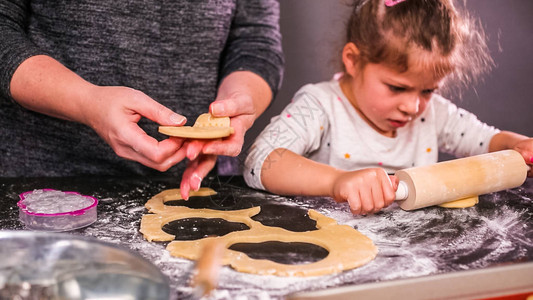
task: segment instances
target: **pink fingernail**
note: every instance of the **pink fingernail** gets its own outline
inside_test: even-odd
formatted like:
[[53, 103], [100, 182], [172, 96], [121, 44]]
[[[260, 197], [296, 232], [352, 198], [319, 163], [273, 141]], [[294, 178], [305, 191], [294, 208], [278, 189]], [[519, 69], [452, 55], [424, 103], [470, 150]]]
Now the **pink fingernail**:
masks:
[[530, 159], [530, 163], [531, 161], [533, 164], [533, 155]]
[[193, 174], [191, 181], [192, 185], [194, 190], [197, 191], [200, 189], [202, 178], [196, 174]]
[[172, 114], [170, 117], [171, 122], [178, 125], [182, 124], [186, 122], [186, 118], [180, 115], [176, 114]]
[[189, 198], [189, 193], [184, 191], [186, 190], [183, 187], [181, 190], [181, 195], [183, 199], [184, 200], [188, 200]]
[[187, 151], [187, 157], [191, 160], [197, 159], [196, 158], [198, 154], [199, 153], [193, 152], [194, 151], [190, 149], [192, 148], [188, 148]]
[[222, 103], [213, 103], [212, 106], [212, 113], [215, 115], [219, 115], [217, 116], [224, 115], [224, 104]]

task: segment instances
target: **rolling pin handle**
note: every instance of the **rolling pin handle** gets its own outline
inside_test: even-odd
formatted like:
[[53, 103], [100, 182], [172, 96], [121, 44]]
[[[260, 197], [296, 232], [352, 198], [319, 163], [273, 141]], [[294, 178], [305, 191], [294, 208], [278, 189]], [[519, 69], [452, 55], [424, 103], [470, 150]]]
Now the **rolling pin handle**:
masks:
[[408, 198], [409, 194], [409, 192], [407, 184], [403, 181], [399, 181], [398, 188], [397, 188], [395, 200], [404, 200]]

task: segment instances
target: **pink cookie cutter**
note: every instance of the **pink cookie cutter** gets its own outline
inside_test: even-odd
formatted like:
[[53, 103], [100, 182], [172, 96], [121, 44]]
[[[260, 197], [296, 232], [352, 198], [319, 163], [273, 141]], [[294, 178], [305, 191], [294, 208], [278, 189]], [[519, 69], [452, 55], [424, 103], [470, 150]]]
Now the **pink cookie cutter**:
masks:
[[[97, 218], [97, 212], [96, 210], [98, 202], [97, 198], [70, 191], [60, 192], [67, 194], [79, 195], [92, 200], [92, 204], [86, 207], [72, 211], [48, 214], [29, 211], [24, 201], [28, 195], [35, 191], [27, 191], [19, 195], [20, 201], [16, 202], [19, 209], [19, 219], [25, 224], [28, 229], [44, 231], [51, 231], [55, 232], [72, 230], [85, 227], [95, 222]], [[58, 191], [53, 189], [42, 189], [42, 191]]]

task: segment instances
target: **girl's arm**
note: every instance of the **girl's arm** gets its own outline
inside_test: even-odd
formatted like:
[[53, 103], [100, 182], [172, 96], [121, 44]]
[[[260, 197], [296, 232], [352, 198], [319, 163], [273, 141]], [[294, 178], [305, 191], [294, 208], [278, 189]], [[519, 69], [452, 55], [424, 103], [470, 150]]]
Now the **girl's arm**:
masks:
[[333, 185], [336, 179], [344, 172], [328, 165], [319, 163], [306, 158], [289, 150], [281, 148], [277, 148], [271, 152], [263, 164], [261, 172], [261, 180], [265, 188], [269, 191], [277, 194], [288, 195], [317, 196], [331, 196], [333, 193]]
[[343, 202], [347, 201], [353, 214], [363, 214], [376, 212], [389, 205], [394, 201], [397, 182], [395, 177], [389, 177], [383, 169], [377, 168], [370, 168], [351, 172], [340, 170], [324, 164], [318, 163], [283, 148], [278, 148], [271, 152], [263, 164], [261, 172], [261, 181], [265, 188], [273, 193], [289, 195], [318, 196], [326, 196], [331, 197], [338, 202]]
[[[523, 135], [508, 131], [501, 131], [492, 137], [489, 146], [489, 152], [511, 149], [518, 151], [523, 157], [525, 161], [529, 166], [533, 166], [533, 139]], [[533, 177], [533, 167], [528, 174], [529, 177]]]
[[489, 147], [489, 152], [491, 152], [509, 149], [514, 149], [516, 145], [523, 141], [527, 141], [529, 138], [526, 136], [512, 132], [508, 131], [501, 131], [493, 136], [490, 142]]

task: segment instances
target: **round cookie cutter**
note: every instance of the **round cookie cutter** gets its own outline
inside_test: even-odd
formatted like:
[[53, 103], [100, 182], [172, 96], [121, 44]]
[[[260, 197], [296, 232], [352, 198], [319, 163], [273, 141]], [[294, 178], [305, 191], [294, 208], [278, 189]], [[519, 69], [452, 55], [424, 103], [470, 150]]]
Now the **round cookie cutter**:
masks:
[[[60, 191], [52, 189], [43, 189], [24, 192], [19, 195], [20, 199], [17, 203], [19, 210], [19, 218], [25, 225], [29, 229], [41, 231], [57, 232], [66, 231], [82, 228], [94, 223], [97, 219], [97, 207], [98, 201], [96, 198], [71, 191]], [[89, 205], [69, 211], [52, 213], [41, 212], [30, 209], [26, 203], [26, 199], [36, 192], [43, 193], [47, 193], [52, 192], [56, 194], [59, 192], [65, 195], [77, 195], [90, 200]], [[43, 199], [45, 202], [47, 199]]]

